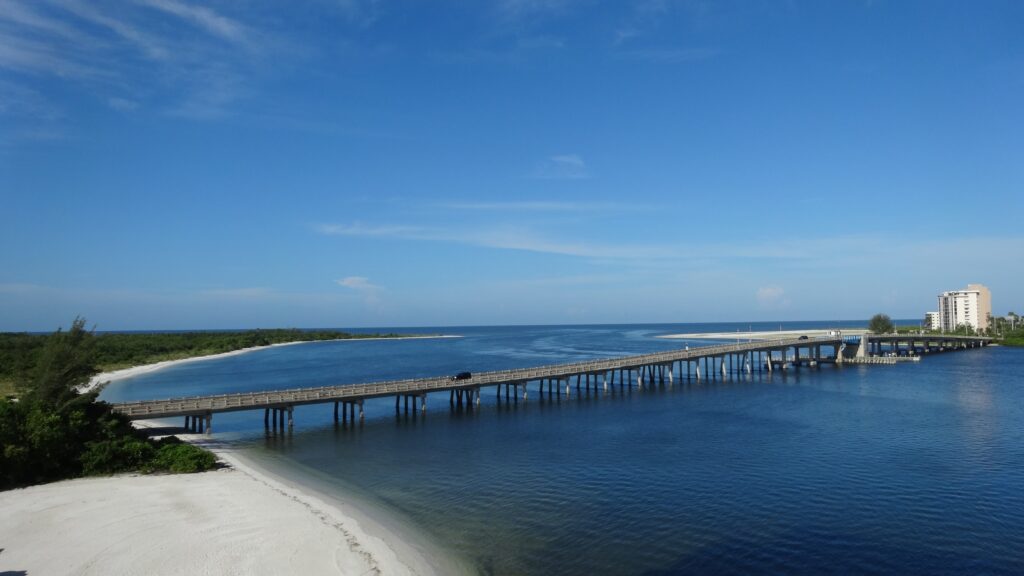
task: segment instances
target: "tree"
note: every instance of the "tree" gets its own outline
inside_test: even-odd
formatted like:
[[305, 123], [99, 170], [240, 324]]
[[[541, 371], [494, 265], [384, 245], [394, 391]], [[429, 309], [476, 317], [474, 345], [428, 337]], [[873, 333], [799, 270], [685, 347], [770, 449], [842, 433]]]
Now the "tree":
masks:
[[96, 394], [79, 395], [76, 389], [87, 384], [92, 376], [98, 372], [94, 360], [95, 340], [93, 332], [85, 330], [85, 319], [76, 317], [67, 333], [59, 329], [47, 339], [33, 366], [21, 375], [17, 384], [24, 402], [35, 404], [47, 409], [61, 412], [75, 404], [89, 403], [95, 399]]
[[104, 474], [134, 470], [150, 471], [165, 470], [181, 472], [204, 470], [216, 464], [213, 454], [195, 446], [166, 440], [155, 442], [133, 428], [127, 417], [113, 411], [111, 405], [97, 400], [98, 392], [79, 393], [77, 388], [87, 383], [95, 371], [95, 336], [85, 329], [85, 320], [77, 317], [68, 331], [59, 330], [48, 338], [31, 362], [25, 362], [15, 382], [20, 392], [17, 402], [0, 397], [0, 489], [93, 474]]
[[877, 334], [886, 334], [894, 331], [894, 323], [888, 315], [880, 313], [875, 315], [870, 319], [868, 328], [870, 332]]

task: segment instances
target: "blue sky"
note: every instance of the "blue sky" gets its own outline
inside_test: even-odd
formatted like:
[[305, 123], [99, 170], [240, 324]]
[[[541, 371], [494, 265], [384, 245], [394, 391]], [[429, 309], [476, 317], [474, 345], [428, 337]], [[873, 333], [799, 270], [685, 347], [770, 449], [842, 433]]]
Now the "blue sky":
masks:
[[0, 0], [0, 330], [50, 330], [82, 314], [102, 329], [739, 321], [865, 318], [878, 311], [913, 319], [934, 308], [937, 292], [982, 282], [992, 288], [995, 313], [1024, 309], [1024, 5], [1019, 2], [781, 1], [777, 2], [522, 0], [486, 2], [402, 2], [395, 0], [226, 1], [160, 0]]

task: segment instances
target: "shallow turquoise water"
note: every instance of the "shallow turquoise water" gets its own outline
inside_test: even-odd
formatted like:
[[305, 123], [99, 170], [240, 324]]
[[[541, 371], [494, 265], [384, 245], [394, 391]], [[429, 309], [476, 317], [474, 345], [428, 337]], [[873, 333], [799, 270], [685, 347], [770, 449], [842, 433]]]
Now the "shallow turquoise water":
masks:
[[[298, 462], [337, 482], [337, 488], [367, 495], [483, 574], [660, 574], [727, 573], [1018, 574], [1024, 567], [1024, 396], [1024, 349], [991, 348], [928, 357], [914, 365], [809, 369], [662, 386], [549, 398], [532, 391], [528, 402], [498, 403], [491, 390], [475, 410], [452, 410], [446, 394], [431, 395], [426, 416], [395, 417], [393, 399], [367, 403], [367, 423], [352, 430], [334, 426], [327, 406], [296, 409], [296, 431], [286, 438], [264, 437], [261, 412], [216, 417], [216, 433], [279, 465]], [[684, 343], [653, 338], [662, 333], [735, 330], [739, 325], [540, 327], [445, 329], [463, 339], [325, 343], [286, 347], [168, 369], [113, 386], [106, 396], [117, 399], [339, 383], [541, 364], [680, 347]]]

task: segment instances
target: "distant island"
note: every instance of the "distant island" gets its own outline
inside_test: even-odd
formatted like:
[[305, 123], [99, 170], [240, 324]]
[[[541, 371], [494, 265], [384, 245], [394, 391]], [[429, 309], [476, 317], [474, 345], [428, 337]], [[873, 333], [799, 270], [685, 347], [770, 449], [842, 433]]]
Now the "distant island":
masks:
[[[231, 331], [204, 331], [137, 333], [95, 333], [94, 363], [97, 369], [104, 372], [158, 363], [228, 353], [280, 344], [320, 341], [389, 338], [407, 338], [413, 336], [394, 333], [353, 333], [335, 330], [305, 330], [293, 329], [262, 329]], [[14, 383], [18, 375], [34, 365], [48, 338], [49, 334], [15, 333], [0, 333], [0, 397], [16, 394]]]

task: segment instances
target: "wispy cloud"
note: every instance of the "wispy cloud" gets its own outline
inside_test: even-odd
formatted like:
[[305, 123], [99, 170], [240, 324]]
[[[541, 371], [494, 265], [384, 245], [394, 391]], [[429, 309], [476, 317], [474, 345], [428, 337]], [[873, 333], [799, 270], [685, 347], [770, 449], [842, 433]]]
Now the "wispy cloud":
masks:
[[177, 16], [205, 30], [211, 34], [232, 42], [245, 43], [248, 38], [246, 27], [238, 22], [217, 13], [205, 7], [189, 5], [175, 0], [142, 0], [143, 4], [155, 9]]
[[380, 0], [335, 0], [334, 5], [342, 11], [351, 22], [365, 28], [370, 26], [375, 23], [380, 15], [381, 8], [381, 4]]
[[774, 284], [769, 286], [763, 286], [757, 289], [755, 297], [759, 305], [762, 309], [766, 309], [775, 310], [789, 307], [791, 303], [790, 299], [786, 297], [786, 291], [781, 287]]
[[351, 224], [321, 224], [314, 227], [318, 233], [326, 235], [359, 236], [394, 237], [414, 238], [426, 231], [424, 228], [411, 226], [393, 225], [370, 226], [358, 222]]
[[[161, 41], [157, 40], [155, 36], [141, 30], [139, 26], [132, 23], [123, 17], [117, 18], [110, 16], [99, 9], [92, 3], [83, 3], [76, 0], [59, 0], [60, 5], [67, 11], [88, 23], [102, 27], [114, 33], [121, 38], [130, 42], [140, 49], [145, 56], [153, 60], [167, 60], [171, 54]], [[97, 47], [92, 45], [91, 50]]]
[[232, 299], [265, 299], [273, 297], [278, 293], [275, 290], [264, 287], [243, 287], [241, 288], [225, 288], [201, 290], [196, 293], [201, 296]]
[[316, 231], [324, 235], [359, 236], [458, 243], [483, 247], [592, 258], [628, 259], [647, 258], [669, 258], [675, 248], [666, 246], [620, 245], [608, 245], [569, 241], [551, 238], [528, 227], [508, 225], [473, 229], [460, 228], [456, 229], [395, 225], [367, 226], [360, 224], [346, 225], [330, 224], [316, 226]]
[[106, 102], [113, 111], [128, 112], [142, 108], [195, 118], [215, 118], [235, 112], [237, 103], [251, 93], [248, 85], [267, 70], [268, 61], [280, 53], [260, 47], [268, 41], [275, 45], [270, 34], [208, 5], [182, 0], [137, 0], [129, 3], [104, 1], [60, 0], [37, 2], [25, 0], [0, 0], [0, 69], [17, 72], [7, 81], [27, 88], [36, 85], [37, 77], [49, 77]]
[[[492, 225], [471, 228], [461, 227], [448, 228], [404, 225], [331, 225], [317, 226], [316, 231], [325, 235], [359, 236], [462, 244], [495, 249], [514, 250], [582, 258], [619, 264], [664, 267], [697, 267], [719, 265], [728, 262], [742, 262], [745, 266], [760, 262], [807, 274], [822, 274], [826, 271], [851, 267], [862, 269], [884, 259], [895, 240], [876, 235], [729, 241], [702, 239], [681, 242], [645, 243], [610, 243], [585, 239], [565, 239], [526, 225]], [[990, 265], [998, 265], [997, 254], [1024, 252], [1024, 237], [965, 238], [936, 241], [909, 242], [905, 239], [898, 240], [903, 251], [920, 255], [919, 262], [927, 262], [930, 254], [941, 254], [943, 258], [975, 258], [979, 254], [992, 254]], [[766, 302], [779, 294], [774, 286], [766, 286], [760, 296]]]
[[110, 107], [116, 110], [125, 112], [137, 110], [139, 106], [138, 102], [124, 98], [118, 97], [112, 97], [107, 99], [107, 102]]
[[721, 54], [719, 49], [702, 47], [688, 48], [654, 47], [621, 51], [617, 53], [622, 57], [668, 64], [694, 62], [713, 58]]
[[531, 177], [539, 179], [548, 179], [569, 180], [586, 179], [591, 177], [588, 167], [582, 156], [575, 154], [563, 154], [549, 157], [539, 164], [531, 174]]
[[633, 4], [630, 14], [622, 24], [615, 30], [613, 44], [617, 46], [628, 42], [635, 38], [644, 35], [647, 30], [658, 25], [669, 10], [669, 4], [667, 0], [643, 0]]
[[571, 0], [503, 0], [497, 4], [503, 16], [515, 19], [528, 18], [542, 16], [547, 16], [564, 13], [575, 3]]
[[359, 276], [349, 276], [335, 281], [338, 285], [357, 292], [363, 296], [365, 303], [369, 306], [378, 306], [382, 303], [380, 295], [382, 290], [380, 286], [371, 283], [367, 277]]
[[35, 7], [12, 0], [0, 0], [0, 20], [5, 20], [12, 23], [34, 29], [40, 32], [48, 33], [78, 42], [93, 43], [94, 39], [87, 34], [46, 14], [42, 13]]
[[16, 83], [0, 80], [0, 125], [6, 126], [0, 133], [0, 147], [12, 147], [23, 141], [56, 140], [64, 138], [66, 134], [58, 127], [64, 116], [61, 109], [38, 91]]
[[647, 205], [612, 202], [567, 202], [545, 201], [515, 201], [511, 202], [453, 202], [441, 204], [440, 207], [447, 209], [474, 211], [505, 212], [511, 211], [534, 212], [547, 212], [580, 213], [629, 211], [647, 210], [651, 208]]

